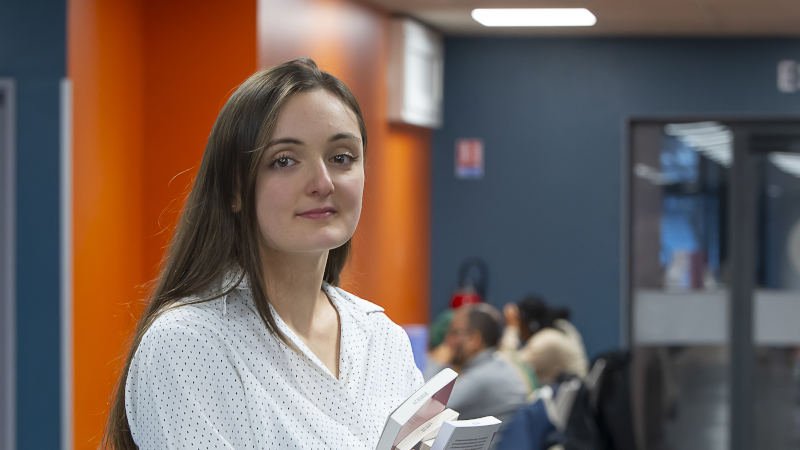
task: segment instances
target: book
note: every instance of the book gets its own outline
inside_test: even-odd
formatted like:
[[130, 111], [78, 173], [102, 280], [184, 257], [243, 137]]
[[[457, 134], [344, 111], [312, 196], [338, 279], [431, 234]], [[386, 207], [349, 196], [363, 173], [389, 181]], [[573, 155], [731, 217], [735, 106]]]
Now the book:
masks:
[[431, 450], [432, 447], [435, 441], [435, 437], [421, 442], [419, 448], [416, 450]]
[[396, 446], [413, 432], [444, 411], [456, 380], [458, 374], [451, 369], [445, 368], [430, 379], [419, 389], [398, 406], [388, 417], [377, 446], [375, 450], [394, 450]]
[[501, 421], [492, 416], [487, 416], [481, 418], [466, 420], [447, 421], [442, 424], [441, 428], [430, 449], [431, 450], [487, 450], [491, 444], [500, 427]]
[[412, 431], [402, 440], [395, 446], [395, 450], [413, 450], [420, 442], [433, 439], [436, 437], [442, 425], [445, 421], [456, 420], [459, 414], [451, 409], [447, 408], [442, 411]]

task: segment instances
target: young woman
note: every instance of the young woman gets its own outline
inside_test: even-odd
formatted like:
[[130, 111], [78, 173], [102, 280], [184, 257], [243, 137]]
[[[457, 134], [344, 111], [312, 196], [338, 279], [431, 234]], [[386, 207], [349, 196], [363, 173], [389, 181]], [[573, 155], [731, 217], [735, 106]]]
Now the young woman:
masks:
[[390, 411], [422, 384], [406, 334], [384, 314], [382, 308], [336, 287], [361, 212], [367, 130], [357, 101], [343, 82], [320, 70], [310, 59], [298, 59], [251, 76], [230, 96], [213, 127], [195, 183], [188, 199], [151, 301], [138, 326], [132, 349], [113, 402], [104, 441], [112, 448], [282, 448], [374, 449]]

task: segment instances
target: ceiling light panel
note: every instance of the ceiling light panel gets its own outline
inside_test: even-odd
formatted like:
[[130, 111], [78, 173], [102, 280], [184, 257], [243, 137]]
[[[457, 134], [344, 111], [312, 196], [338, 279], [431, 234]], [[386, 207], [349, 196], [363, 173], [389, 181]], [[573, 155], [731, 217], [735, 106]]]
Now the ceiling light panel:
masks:
[[488, 27], [557, 27], [580, 26], [592, 26], [596, 24], [597, 19], [588, 9], [582, 8], [493, 8], [489, 9], [479, 8], [472, 11], [472, 18], [479, 23]]

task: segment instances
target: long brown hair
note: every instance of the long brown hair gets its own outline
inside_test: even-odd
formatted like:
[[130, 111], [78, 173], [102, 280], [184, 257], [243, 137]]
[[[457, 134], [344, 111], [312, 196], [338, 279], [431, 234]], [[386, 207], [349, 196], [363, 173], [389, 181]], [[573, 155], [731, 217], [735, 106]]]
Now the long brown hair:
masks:
[[[243, 277], [247, 277], [255, 304], [268, 331], [286, 342], [286, 337], [278, 330], [268, 304], [258, 248], [259, 232], [255, 207], [255, 185], [258, 166], [265, 145], [273, 134], [279, 112], [290, 97], [298, 93], [322, 88], [336, 96], [355, 113], [365, 150], [367, 140], [365, 123], [356, 98], [342, 82], [330, 74], [319, 69], [312, 59], [300, 58], [252, 75], [236, 89], [221, 110], [211, 132], [194, 185], [188, 197], [147, 307], [137, 326], [131, 348], [114, 394], [103, 441], [105, 448], [136, 449], [125, 412], [125, 385], [132, 358], [144, 334], [160, 313], [178, 305], [180, 300], [201, 295], [201, 302], [227, 295]], [[324, 273], [324, 281], [336, 285], [349, 253], [350, 240], [329, 252]], [[241, 279], [226, 287], [214, 289], [232, 267], [241, 268]]]

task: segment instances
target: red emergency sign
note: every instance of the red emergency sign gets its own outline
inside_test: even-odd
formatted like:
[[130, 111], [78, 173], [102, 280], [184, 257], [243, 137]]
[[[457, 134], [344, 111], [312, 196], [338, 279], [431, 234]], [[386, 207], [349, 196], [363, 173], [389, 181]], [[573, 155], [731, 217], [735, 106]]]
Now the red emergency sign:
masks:
[[455, 153], [455, 174], [457, 178], [482, 178], [484, 173], [484, 166], [483, 143], [482, 139], [472, 138], [466, 138], [456, 140]]

